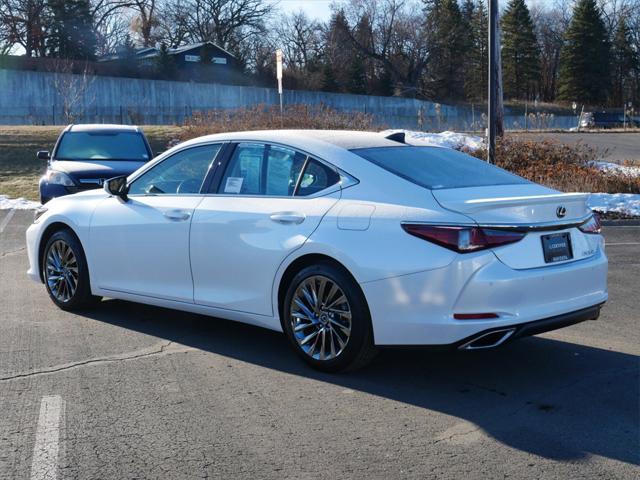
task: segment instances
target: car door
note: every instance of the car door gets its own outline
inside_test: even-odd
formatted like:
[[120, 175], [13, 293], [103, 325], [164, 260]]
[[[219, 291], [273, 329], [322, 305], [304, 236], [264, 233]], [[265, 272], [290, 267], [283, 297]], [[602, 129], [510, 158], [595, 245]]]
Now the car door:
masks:
[[256, 143], [241, 143], [236, 145], [217, 181], [212, 184], [214, 191], [205, 197], [195, 211], [191, 232], [191, 258], [194, 283], [194, 301], [198, 304], [262, 315], [273, 315], [272, 302], [272, 285], [278, 267], [289, 254], [303, 245], [327, 212], [340, 198], [340, 174], [335, 168], [286, 147]]
[[208, 172], [223, 144], [213, 144], [193, 147], [178, 151], [152, 167], [133, 180], [129, 186], [128, 201], [115, 197], [110, 197], [101, 202], [94, 213], [90, 228], [90, 267], [93, 274], [92, 279], [101, 289], [193, 303], [193, 289], [189, 256], [189, 231], [194, 210], [202, 198], [201, 190]]

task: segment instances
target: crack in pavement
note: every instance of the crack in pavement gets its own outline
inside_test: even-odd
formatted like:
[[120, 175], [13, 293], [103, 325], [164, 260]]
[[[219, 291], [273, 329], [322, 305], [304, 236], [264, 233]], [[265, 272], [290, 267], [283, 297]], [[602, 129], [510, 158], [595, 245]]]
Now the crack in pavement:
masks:
[[21, 248], [14, 250], [6, 252], [3, 252], [1, 255], [0, 253], [0, 258], [6, 257], [18, 253], [22, 252], [26, 250], [26, 247], [21, 247]]
[[188, 347], [174, 344], [171, 340], [143, 349], [132, 352], [122, 354], [96, 358], [69, 363], [24, 373], [17, 374], [0, 378], [0, 382], [10, 381], [25, 378], [52, 374], [86, 366], [107, 363], [127, 361], [156, 356], [160, 356], [177, 353], [184, 353], [198, 350], [192, 347]]

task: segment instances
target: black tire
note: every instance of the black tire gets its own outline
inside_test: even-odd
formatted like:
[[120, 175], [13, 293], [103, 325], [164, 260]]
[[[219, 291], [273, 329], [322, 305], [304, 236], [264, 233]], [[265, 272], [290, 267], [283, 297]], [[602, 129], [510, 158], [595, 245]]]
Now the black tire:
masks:
[[[350, 275], [342, 269], [328, 263], [323, 263], [304, 268], [292, 279], [288, 287], [281, 310], [283, 314], [282, 325], [285, 333], [294, 350], [301, 358], [315, 369], [326, 372], [352, 371], [367, 365], [377, 354], [373, 338], [373, 332], [369, 310], [362, 291]], [[305, 322], [296, 324], [303, 329], [297, 335], [306, 337], [319, 328], [321, 311], [313, 316], [318, 323], [308, 323], [292, 316], [292, 305], [295, 296], [299, 301], [302, 286], [312, 284], [319, 286], [323, 279], [333, 282], [344, 294], [348, 303], [341, 303], [350, 309], [350, 332], [345, 345], [333, 358], [327, 359], [313, 358], [313, 353], [318, 351], [311, 347], [311, 353], [306, 352], [294, 332], [296, 322]], [[323, 335], [315, 334], [318, 338], [335, 340], [334, 345], [322, 343], [322, 351], [325, 357], [331, 355], [330, 346], [335, 346], [340, 349], [337, 336], [338, 328], [331, 332], [330, 327], [338, 324], [333, 320], [328, 320], [325, 312], [325, 323], [320, 328], [329, 328]], [[320, 298], [320, 289], [329, 287], [320, 287], [317, 293]], [[339, 319], [329, 313], [332, 319]], [[309, 330], [303, 330], [307, 324]], [[344, 341], [342, 334], [339, 340]], [[296, 315], [302, 312], [297, 310]], [[341, 321], [347, 322], [346, 318]]]
[[[67, 311], [74, 311], [92, 307], [100, 301], [101, 297], [92, 295], [86, 258], [80, 242], [73, 232], [65, 229], [55, 232], [48, 240], [45, 246], [41, 263], [44, 283], [51, 300], [60, 308]], [[58, 282], [54, 279], [55, 273], [51, 267], [47, 267], [49, 255], [55, 256], [63, 246], [68, 246], [75, 260], [68, 265], [66, 273], [68, 277], [72, 277], [69, 282], [63, 281]], [[77, 280], [73, 282], [75, 277], [71, 270], [77, 271]], [[75, 284], [75, 290], [68, 286]], [[58, 279], [63, 275], [57, 275]]]

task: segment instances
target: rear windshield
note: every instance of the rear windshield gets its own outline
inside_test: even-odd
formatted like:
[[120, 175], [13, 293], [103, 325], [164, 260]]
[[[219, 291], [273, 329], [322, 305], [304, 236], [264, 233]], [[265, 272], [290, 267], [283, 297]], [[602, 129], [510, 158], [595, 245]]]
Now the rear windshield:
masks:
[[529, 181], [479, 159], [452, 149], [433, 147], [400, 146], [396, 147], [384, 147], [360, 149], [355, 149], [351, 151], [390, 172], [414, 183], [429, 189], [440, 189], [530, 183]]
[[55, 156], [56, 160], [122, 160], [145, 161], [149, 160], [149, 152], [142, 135], [136, 132], [66, 132], [60, 140]]

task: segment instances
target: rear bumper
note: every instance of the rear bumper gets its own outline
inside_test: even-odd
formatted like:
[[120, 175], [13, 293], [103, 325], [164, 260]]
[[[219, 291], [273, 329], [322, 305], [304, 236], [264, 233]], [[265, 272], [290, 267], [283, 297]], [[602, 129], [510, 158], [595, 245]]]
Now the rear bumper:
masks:
[[[540, 334], [573, 325], [588, 320], [597, 320], [600, 314], [600, 310], [603, 304], [599, 304], [593, 306], [564, 314], [548, 318], [511, 326], [489, 329], [469, 337], [451, 345], [452, 348], [465, 349], [492, 348], [519, 338]], [[494, 333], [495, 345], [489, 340]]]
[[[600, 305], [608, 299], [607, 284], [608, 262], [604, 251], [600, 250], [590, 258], [564, 264], [525, 270], [515, 270], [505, 265], [491, 252], [464, 255], [444, 268], [380, 280], [361, 284], [371, 313], [376, 345], [419, 345], [442, 346], [459, 345], [483, 333], [560, 318]], [[495, 313], [499, 317], [474, 320], [454, 319], [454, 313], [470, 314], [477, 312]], [[516, 335], [523, 336], [527, 330], [534, 332], [534, 327], [530, 326]]]

